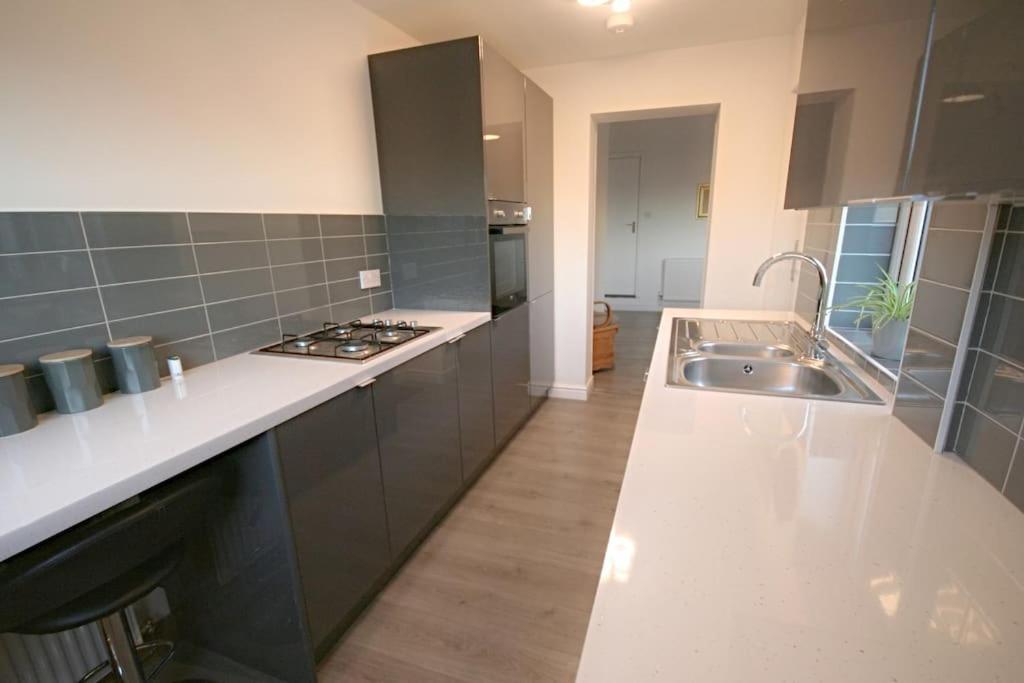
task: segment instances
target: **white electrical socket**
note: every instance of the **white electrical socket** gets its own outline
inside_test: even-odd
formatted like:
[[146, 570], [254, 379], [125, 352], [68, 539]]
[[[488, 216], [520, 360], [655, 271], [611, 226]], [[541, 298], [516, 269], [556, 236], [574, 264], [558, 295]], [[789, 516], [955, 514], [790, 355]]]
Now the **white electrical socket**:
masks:
[[379, 269], [359, 271], [360, 289], [366, 289], [381, 287], [381, 277]]

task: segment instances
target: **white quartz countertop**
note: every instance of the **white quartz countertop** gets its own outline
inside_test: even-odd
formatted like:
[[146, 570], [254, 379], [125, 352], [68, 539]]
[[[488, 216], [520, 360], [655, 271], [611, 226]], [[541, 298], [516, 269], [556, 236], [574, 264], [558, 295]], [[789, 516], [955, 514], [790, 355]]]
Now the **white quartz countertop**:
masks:
[[190, 370], [178, 381], [165, 380], [159, 389], [139, 395], [107, 394], [103, 407], [75, 415], [45, 414], [36, 429], [0, 440], [0, 561], [33, 545], [241, 443], [432, 348], [442, 344], [490, 320], [490, 313], [392, 310], [375, 315], [386, 319], [416, 319], [420, 325], [442, 328], [363, 363], [248, 354], [242, 354]]
[[964, 682], [1024, 680], [1024, 515], [961, 461], [936, 454], [883, 407], [700, 391], [665, 386], [671, 319], [676, 316], [771, 319], [765, 312], [673, 310], [664, 312], [577, 677], [580, 682], [666, 681], [737, 682], [765, 681]]

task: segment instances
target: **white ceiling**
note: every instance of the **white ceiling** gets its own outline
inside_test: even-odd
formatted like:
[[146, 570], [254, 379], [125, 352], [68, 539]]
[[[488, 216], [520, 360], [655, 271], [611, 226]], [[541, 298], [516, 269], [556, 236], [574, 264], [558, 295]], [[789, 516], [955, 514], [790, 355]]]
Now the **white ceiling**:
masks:
[[807, 0], [632, 0], [632, 11], [637, 25], [625, 34], [612, 34], [605, 29], [605, 22], [610, 13], [609, 6], [590, 8], [580, 6], [575, 0], [355, 0], [360, 4], [394, 24], [418, 40], [429, 42], [480, 34], [502, 54], [521, 69], [634, 54], [652, 51], [785, 34], [794, 30], [802, 15]]

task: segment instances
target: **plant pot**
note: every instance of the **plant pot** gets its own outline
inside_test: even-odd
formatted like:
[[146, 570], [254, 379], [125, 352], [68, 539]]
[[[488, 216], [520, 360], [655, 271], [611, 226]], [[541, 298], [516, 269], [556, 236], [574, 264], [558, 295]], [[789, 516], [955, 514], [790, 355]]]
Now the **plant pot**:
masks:
[[910, 320], [891, 320], [881, 326], [872, 326], [872, 340], [873, 346], [871, 355], [882, 359], [898, 361], [902, 359]]

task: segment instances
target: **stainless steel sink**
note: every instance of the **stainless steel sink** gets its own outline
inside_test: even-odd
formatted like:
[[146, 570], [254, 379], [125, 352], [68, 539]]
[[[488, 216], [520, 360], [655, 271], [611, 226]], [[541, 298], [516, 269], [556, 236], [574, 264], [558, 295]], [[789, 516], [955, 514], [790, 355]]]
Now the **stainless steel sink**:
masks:
[[795, 323], [767, 321], [707, 320], [678, 318], [673, 321], [673, 327], [668, 385], [693, 389], [879, 404], [885, 402], [835, 357], [826, 352], [824, 360], [807, 360], [802, 351], [811, 343], [807, 333]]

